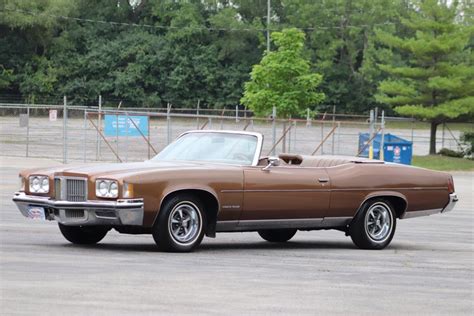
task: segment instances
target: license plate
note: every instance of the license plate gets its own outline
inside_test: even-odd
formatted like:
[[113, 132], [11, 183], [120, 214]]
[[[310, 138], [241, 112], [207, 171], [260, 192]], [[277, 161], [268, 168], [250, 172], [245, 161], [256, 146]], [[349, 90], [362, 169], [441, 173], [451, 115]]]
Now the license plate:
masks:
[[35, 219], [45, 220], [45, 211], [43, 207], [29, 207], [28, 212], [28, 218]]

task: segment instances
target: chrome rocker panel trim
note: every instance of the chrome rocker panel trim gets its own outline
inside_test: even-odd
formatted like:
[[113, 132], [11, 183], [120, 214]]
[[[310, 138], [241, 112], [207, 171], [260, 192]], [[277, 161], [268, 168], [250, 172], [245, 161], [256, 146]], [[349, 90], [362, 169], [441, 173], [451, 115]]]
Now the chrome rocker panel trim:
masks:
[[399, 218], [403, 219], [419, 217], [423, 216], [427, 216], [439, 213], [444, 213], [452, 211], [458, 201], [458, 198], [456, 193], [451, 193], [449, 196], [449, 201], [447, 205], [443, 208], [433, 209], [424, 210], [407, 212], [403, 213], [401, 217]]
[[[37, 206], [45, 208], [45, 215], [47, 220], [55, 220], [65, 225], [77, 226], [88, 225], [124, 225], [143, 226], [144, 204], [143, 199], [121, 199], [110, 201], [95, 200], [91, 201], [77, 202], [54, 200], [49, 197], [27, 195], [23, 192], [16, 192], [12, 200], [13, 200], [24, 217], [28, 217], [28, 211], [29, 207]], [[66, 210], [84, 210], [84, 217], [68, 217]], [[51, 212], [51, 210], [56, 210], [59, 212]]]
[[216, 225], [216, 232], [236, 232], [255, 231], [263, 229], [295, 229], [306, 230], [330, 228], [343, 227], [350, 224], [352, 217], [327, 217], [323, 218], [312, 218], [290, 219], [277, 219], [255, 220], [242, 220], [218, 221]]

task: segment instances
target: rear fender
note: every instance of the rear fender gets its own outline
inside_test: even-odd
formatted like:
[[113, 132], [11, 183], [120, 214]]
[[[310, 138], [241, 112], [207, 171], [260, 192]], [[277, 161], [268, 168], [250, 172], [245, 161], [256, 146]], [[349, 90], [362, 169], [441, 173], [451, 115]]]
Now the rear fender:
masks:
[[362, 203], [360, 204], [358, 209], [354, 217], [355, 219], [360, 211], [361, 211], [362, 207], [368, 200], [376, 198], [395, 198], [400, 199], [404, 201], [404, 205], [403, 206], [397, 205], [393, 205], [395, 208], [396, 216], [399, 217], [403, 215], [406, 211], [408, 204], [407, 198], [402, 194], [400, 192], [392, 191], [376, 191], [378, 192], [373, 192], [366, 195]]

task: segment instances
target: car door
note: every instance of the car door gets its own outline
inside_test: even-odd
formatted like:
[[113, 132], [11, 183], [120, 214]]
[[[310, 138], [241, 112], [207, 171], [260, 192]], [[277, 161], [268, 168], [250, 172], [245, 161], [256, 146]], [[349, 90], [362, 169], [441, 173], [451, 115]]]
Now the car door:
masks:
[[264, 171], [260, 166], [244, 168], [244, 185], [243, 208], [241, 215], [240, 221], [258, 220], [289, 219], [322, 219], [326, 214], [329, 208], [330, 192], [330, 186], [329, 177], [325, 168], [303, 167], [287, 165], [271, 167], [268, 171]]

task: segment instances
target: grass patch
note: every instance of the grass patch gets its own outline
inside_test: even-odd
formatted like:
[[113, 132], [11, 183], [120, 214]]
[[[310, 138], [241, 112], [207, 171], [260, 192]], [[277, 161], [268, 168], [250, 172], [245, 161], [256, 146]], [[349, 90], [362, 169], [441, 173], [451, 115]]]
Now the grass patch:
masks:
[[427, 156], [413, 156], [412, 163], [413, 166], [421, 167], [429, 169], [444, 171], [474, 171], [474, 160], [459, 158], [449, 157], [437, 155], [431, 155]]

